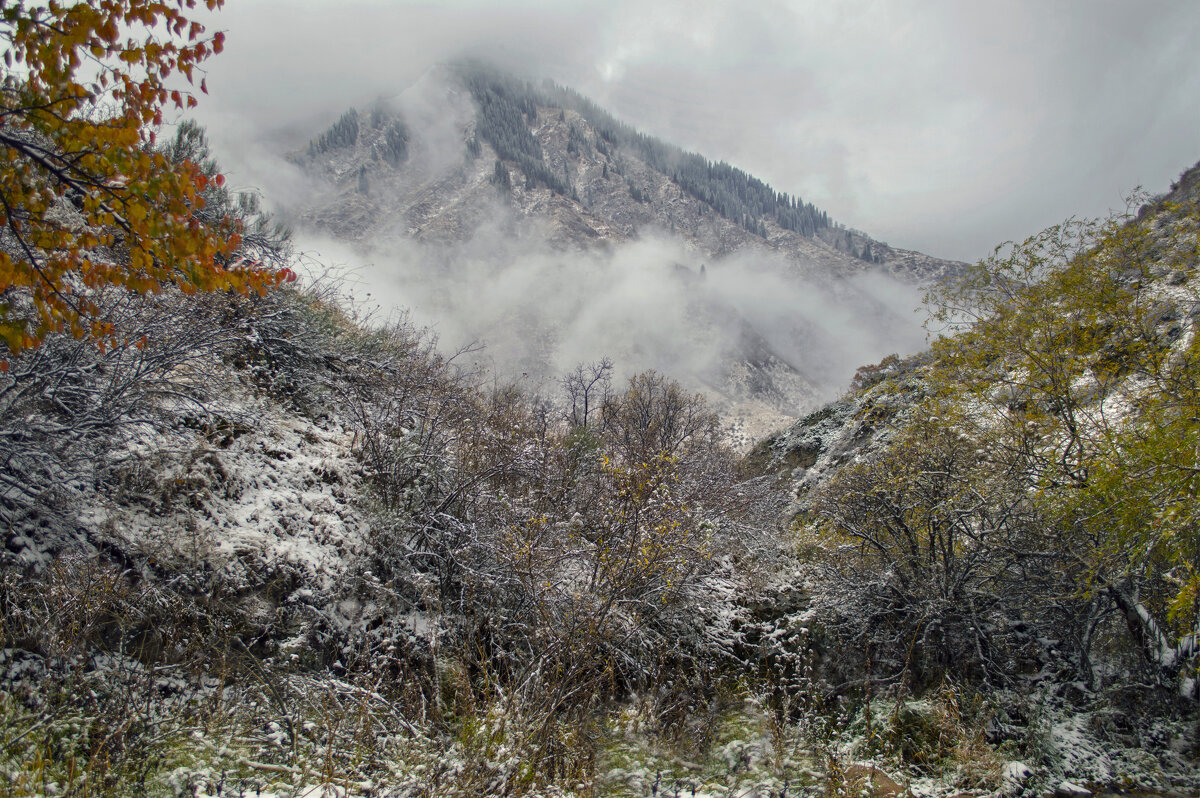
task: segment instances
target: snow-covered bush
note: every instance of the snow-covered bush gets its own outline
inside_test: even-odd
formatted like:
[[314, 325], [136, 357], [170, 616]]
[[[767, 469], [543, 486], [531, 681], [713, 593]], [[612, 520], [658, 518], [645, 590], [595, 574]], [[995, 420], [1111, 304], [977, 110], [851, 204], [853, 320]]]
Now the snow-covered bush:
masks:
[[1039, 552], [1024, 548], [1023, 534], [1037, 520], [1018, 482], [990, 470], [976, 444], [939, 423], [916, 422], [887, 449], [844, 468], [813, 497], [812, 506], [828, 534], [823, 549], [813, 564], [814, 602], [824, 624], [863, 656], [874, 678], [903, 679], [918, 687], [935, 684], [945, 677], [1000, 682], [1035, 668], [1040, 648], [1025, 630], [1025, 594], [1014, 589], [1021, 574], [1039, 570]]

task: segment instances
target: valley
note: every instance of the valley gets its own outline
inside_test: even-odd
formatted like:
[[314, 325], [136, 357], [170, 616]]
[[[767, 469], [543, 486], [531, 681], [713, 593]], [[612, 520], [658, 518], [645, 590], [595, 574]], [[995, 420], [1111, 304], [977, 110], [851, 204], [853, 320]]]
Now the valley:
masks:
[[[831, 222], [820, 211], [724, 164], [714, 164], [636, 132], [577, 94], [556, 86], [537, 87], [479, 64], [467, 63], [432, 69], [407, 91], [370, 109], [351, 110], [293, 159], [315, 181], [316, 193], [295, 210], [292, 222], [301, 238], [311, 233], [348, 245], [366, 265], [355, 274], [378, 302], [404, 307], [435, 328], [449, 348], [482, 342], [482, 358], [504, 378], [524, 377], [528, 386], [549, 386], [576, 364], [611, 357], [621, 378], [652, 367], [706, 393], [740, 448], [843, 391], [855, 367], [898, 350], [915, 351], [925, 342], [916, 309], [926, 286], [965, 266], [897, 249]], [[527, 138], [501, 139], [513, 125], [528, 125]], [[388, 156], [388, 138], [403, 142], [403, 157]], [[688, 177], [671, 163], [691, 165], [704, 178]], [[514, 163], [497, 150], [534, 153]], [[737, 198], [758, 191], [753, 206]], [[491, 117], [474, 107], [485, 100]]]

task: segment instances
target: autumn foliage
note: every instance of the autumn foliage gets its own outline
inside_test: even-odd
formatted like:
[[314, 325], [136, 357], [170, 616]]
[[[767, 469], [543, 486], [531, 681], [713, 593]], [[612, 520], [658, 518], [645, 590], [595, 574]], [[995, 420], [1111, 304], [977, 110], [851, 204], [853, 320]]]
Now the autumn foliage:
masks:
[[[205, 187], [224, 178], [206, 174], [198, 163], [173, 161], [155, 145], [165, 111], [195, 107], [194, 87], [207, 91], [200, 65], [223, 47], [223, 33], [207, 34], [203, 25], [191, 18], [197, 0], [93, 0], [72, 4], [0, 0], [0, 31], [4, 62], [0, 92], [0, 267], [0, 333], [12, 355], [38, 345], [48, 333], [65, 331], [111, 343], [115, 334], [96, 314], [96, 292], [113, 286], [149, 294], [173, 285], [186, 292], [224, 290], [260, 292], [280, 279], [272, 272], [232, 257], [240, 242], [241, 223], [231, 216], [201, 221]], [[204, 0], [209, 11], [222, 6], [224, 0]]]

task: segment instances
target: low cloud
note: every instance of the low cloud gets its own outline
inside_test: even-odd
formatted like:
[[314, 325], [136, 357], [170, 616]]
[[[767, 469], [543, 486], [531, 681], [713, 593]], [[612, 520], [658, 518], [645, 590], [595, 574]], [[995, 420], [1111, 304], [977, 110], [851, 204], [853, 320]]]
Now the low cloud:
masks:
[[762, 357], [766, 349], [801, 373], [812, 391], [786, 411], [796, 414], [843, 392], [856, 368], [892, 352], [911, 353], [925, 345], [916, 291], [883, 276], [842, 279], [802, 272], [795, 263], [776, 256], [740, 254], [717, 260], [699, 258], [684, 242], [663, 232], [591, 252], [556, 250], [535, 220], [518, 220], [498, 202], [496, 214], [460, 244], [439, 247], [402, 239], [359, 251], [333, 241], [305, 238], [307, 249], [325, 259], [345, 264], [355, 295], [379, 309], [379, 319], [405, 308], [415, 322], [433, 330], [445, 352], [476, 344], [484, 348], [475, 356], [501, 379], [525, 380], [527, 387], [552, 392], [559, 377], [578, 364], [613, 358], [619, 379], [653, 368], [721, 400], [730, 400], [730, 364], [740, 356]]

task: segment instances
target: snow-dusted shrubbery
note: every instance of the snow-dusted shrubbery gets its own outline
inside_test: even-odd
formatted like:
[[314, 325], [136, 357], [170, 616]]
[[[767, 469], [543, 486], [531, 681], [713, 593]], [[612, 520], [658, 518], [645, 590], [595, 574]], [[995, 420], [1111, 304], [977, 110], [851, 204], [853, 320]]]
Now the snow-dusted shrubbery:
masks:
[[[1194, 788], [1197, 632], [1194, 446], [1200, 357], [1195, 330], [1195, 213], [1166, 206], [1142, 228], [1102, 227], [1068, 258], [1040, 258], [1063, 241], [1051, 233], [982, 268], [957, 296], [987, 310], [965, 336], [940, 342], [931, 354], [865, 368], [854, 392], [738, 460], [724, 444], [704, 400], [652, 371], [612, 386], [608, 361], [578, 368], [562, 381], [566, 397], [540, 397], [465, 368], [406, 320], [367, 325], [321, 280], [259, 296], [101, 291], [92, 298], [116, 336], [104, 344], [55, 334], [10, 360], [0, 380], [0, 772], [7, 775], [0, 797], [37, 794], [256, 795], [323, 788], [344, 794], [440, 795], [772, 791], [891, 794], [959, 789], [1016, 794], [1078, 784]], [[787, 500], [796, 514], [790, 539], [779, 533]], [[789, 481], [754, 473], [784, 469]]]
[[12, 441], [5, 466], [4, 675], [4, 709], [23, 740], [3, 760], [22, 785], [57, 783], [67, 793], [89, 779], [114, 795], [143, 782], [151, 792], [237, 782], [246, 788], [318, 778], [322, 759], [345, 786], [385, 777], [392, 788], [481, 790], [519, 778], [527, 788], [568, 773], [590, 779], [600, 727], [612, 703], [634, 691], [654, 697], [665, 728], [712, 698], [735, 658], [743, 600], [761, 586], [781, 552], [773, 530], [780, 508], [764, 481], [742, 479], [702, 401], [661, 375], [647, 374], [608, 392], [597, 413], [575, 424], [548, 403], [462, 370], [410, 324], [362, 326], [326, 293], [286, 289], [264, 297], [113, 297], [113, 319], [130, 330], [130, 346], [102, 351], [88, 342], [55, 337], [15, 361], [4, 379], [0, 433]]
[[[818, 662], [814, 678], [823, 696], [859, 698], [859, 708], [845, 708], [844, 752], [888, 758], [915, 772], [927, 761], [977, 758], [994, 777], [989, 788], [1013, 792], [1054, 789], [1059, 783], [1194, 789], [1194, 738], [1188, 730], [1197, 712], [1200, 622], [1194, 447], [1200, 360], [1196, 334], [1200, 214], [1194, 188], [1147, 205], [1138, 218], [1061, 225], [1002, 251], [935, 295], [943, 305], [936, 319], [957, 328], [957, 334], [937, 340], [928, 356], [866, 369], [856, 392], [766, 443], [754, 456], [788, 473], [796, 498], [796, 529], [811, 601], [804, 611], [775, 619], [778, 634], [799, 622], [836, 654]], [[946, 707], [921, 707], [921, 701], [948, 689], [978, 707], [971, 720], [986, 732], [976, 753], [955, 750], [944, 738]], [[881, 702], [894, 708], [886, 718], [874, 706]], [[928, 771], [947, 779], [946, 764]], [[998, 771], [996, 756], [1013, 760]]]

